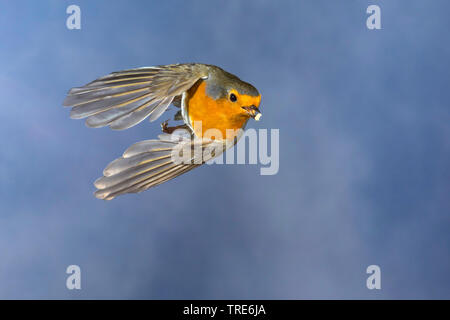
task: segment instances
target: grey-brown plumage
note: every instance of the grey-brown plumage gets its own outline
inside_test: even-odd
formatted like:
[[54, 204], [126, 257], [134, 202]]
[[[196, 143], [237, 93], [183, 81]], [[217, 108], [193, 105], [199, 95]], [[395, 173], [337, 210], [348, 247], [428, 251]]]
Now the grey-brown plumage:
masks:
[[175, 65], [152, 67], [147, 67], [116, 72], [100, 78], [82, 87], [71, 89], [62, 105], [72, 107], [70, 115], [73, 119], [87, 118], [85, 123], [90, 127], [98, 127], [109, 126], [113, 129], [118, 130], [126, 129], [137, 124], [149, 116], [152, 122], [157, 119], [168, 107], [176, 97], [180, 95], [192, 86], [198, 80], [208, 76], [209, 66], [198, 64], [181, 64]]

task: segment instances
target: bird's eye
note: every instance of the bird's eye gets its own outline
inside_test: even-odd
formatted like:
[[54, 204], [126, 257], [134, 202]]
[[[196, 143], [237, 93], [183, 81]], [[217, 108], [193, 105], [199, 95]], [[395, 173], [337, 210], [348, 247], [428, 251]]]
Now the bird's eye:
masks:
[[231, 99], [229, 100], [233, 102], [237, 101], [237, 98], [235, 94], [233, 93], [231, 93], [229, 99]]

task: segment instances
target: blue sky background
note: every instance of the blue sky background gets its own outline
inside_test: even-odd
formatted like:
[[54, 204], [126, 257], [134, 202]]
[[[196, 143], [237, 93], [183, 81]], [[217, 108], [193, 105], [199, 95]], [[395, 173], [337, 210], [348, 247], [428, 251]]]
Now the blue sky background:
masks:
[[[315, 1], [53, 1], [5, 1], [0, 4], [0, 137], [0, 298], [74, 298], [201, 299], [406, 298], [450, 298], [450, 58], [448, 1]], [[205, 166], [139, 195], [125, 195], [107, 203], [93, 198], [93, 183], [108, 162], [118, 157], [132, 143], [157, 136], [159, 124], [146, 122], [123, 132], [87, 128], [82, 121], [69, 120], [69, 110], [60, 106], [68, 90], [110, 72], [127, 68], [179, 62], [199, 62], [215, 64], [254, 84], [262, 94], [262, 121], [249, 123], [248, 128], [280, 128], [280, 172], [275, 176], [260, 176], [257, 165]], [[82, 271], [82, 291], [69, 291], [65, 287], [67, 265], [78, 264]], [[379, 4], [382, 11], [382, 30], [370, 31], [365, 27], [367, 5]], [[66, 29], [66, 7], [72, 3], [82, 7], [82, 30]], [[366, 268], [373, 263], [382, 267], [382, 290], [366, 289]]]

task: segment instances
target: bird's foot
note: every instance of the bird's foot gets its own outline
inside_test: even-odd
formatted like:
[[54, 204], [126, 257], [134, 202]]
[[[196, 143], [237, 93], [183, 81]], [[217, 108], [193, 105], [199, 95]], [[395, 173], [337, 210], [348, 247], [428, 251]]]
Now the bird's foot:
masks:
[[172, 127], [169, 127], [168, 124], [168, 120], [167, 120], [162, 123], [161, 124], [162, 132], [169, 134], [172, 134], [175, 130], [180, 129], [188, 129], [188, 126], [185, 124]]

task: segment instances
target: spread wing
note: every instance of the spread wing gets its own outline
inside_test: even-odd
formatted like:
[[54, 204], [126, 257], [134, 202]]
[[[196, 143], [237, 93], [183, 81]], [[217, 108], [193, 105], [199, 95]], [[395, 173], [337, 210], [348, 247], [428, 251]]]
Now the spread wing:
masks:
[[149, 188], [160, 184], [176, 177], [199, 166], [209, 160], [223, 153], [225, 147], [223, 143], [210, 140], [192, 140], [189, 138], [183, 138], [175, 133], [160, 135], [159, 139], [142, 141], [134, 144], [125, 151], [122, 157], [111, 162], [103, 171], [104, 176], [96, 180], [94, 184], [98, 190], [94, 193], [97, 198], [101, 199], [110, 200], [121, 194], [141, 192]]
[[107, 125], [113, 129], [122, 130], [134, 126], [149, 116], [151, 121], [156, 120], [168, 107], [180, 95], [194, 85], [199, 79], [206, 78], [208, 74], [208, 66], [200, 64], [177, 64], [171, 65], [139, 68], [115, 72], [100, 78], [82, 87], [72, 88], [63, 103], [64, 106], [72, 106], [70, 117], [76, 119], [86, 118], [86, 124], [90, 127], [102, 127]]

